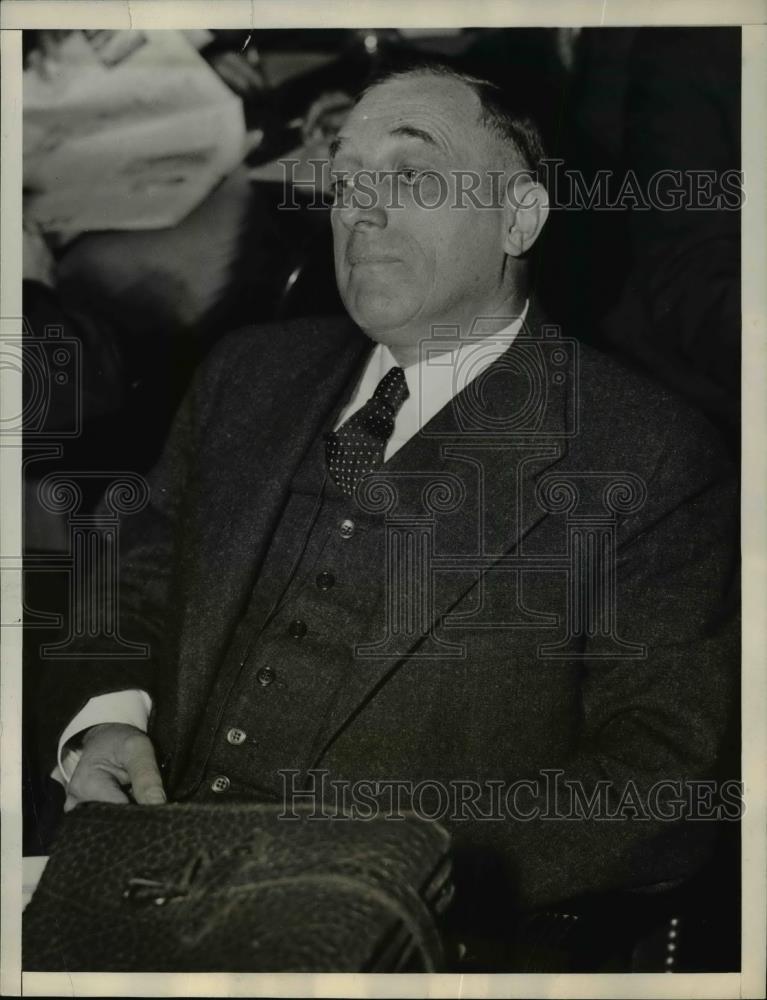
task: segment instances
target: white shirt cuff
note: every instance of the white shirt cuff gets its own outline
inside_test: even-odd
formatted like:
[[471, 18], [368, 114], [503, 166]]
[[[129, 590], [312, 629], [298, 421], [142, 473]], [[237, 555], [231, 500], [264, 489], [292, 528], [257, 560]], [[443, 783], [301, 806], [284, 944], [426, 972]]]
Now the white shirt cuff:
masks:
[[81, 751], [73, 748], [66, 748], [66, 744], [82, 731], [95, 725], [107, 723], [118, 723], [132, 725], [146, 733], [152, 706], [151, 698], [144, 690], [130, 689], [97, 696], [89, 700], [82, 710], [72, 719], [60, 737], [58, 748], [58, 765], [50, 775], [64, 785], [68, 783], [81, 755]]

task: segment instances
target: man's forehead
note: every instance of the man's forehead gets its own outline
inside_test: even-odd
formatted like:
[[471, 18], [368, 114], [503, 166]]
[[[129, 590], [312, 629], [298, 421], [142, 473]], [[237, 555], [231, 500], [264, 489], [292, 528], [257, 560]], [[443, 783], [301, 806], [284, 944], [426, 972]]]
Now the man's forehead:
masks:
[[351, 140], [357, 135], [389, 133], [408, 126], [428, 132], [445, 145], [454, 145], [455, 141], [466, 136], [466, 127], [473, 127], [479, 132], [479, 99], [470, 87], [457, 80], [424, 75], [386, 82], [372, 88], [352, 110], [342, 130], [343, 136]]

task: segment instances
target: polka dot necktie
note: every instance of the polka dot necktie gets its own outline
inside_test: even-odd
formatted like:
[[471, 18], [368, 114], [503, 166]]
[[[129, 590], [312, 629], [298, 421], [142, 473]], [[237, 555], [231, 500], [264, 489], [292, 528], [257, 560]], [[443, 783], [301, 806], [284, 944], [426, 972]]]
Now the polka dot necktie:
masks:
[[364, 476], [380, 467], [383, 462], [386, 445], [394, 429], [395, 417], [409, 393], [403, 369], [399, 367], [392, 367], [380, 381], [371, 399], [335, 431], [326, 436], [326, 459], [329, 473], [335, 483], [345, 494], [352, 496]]

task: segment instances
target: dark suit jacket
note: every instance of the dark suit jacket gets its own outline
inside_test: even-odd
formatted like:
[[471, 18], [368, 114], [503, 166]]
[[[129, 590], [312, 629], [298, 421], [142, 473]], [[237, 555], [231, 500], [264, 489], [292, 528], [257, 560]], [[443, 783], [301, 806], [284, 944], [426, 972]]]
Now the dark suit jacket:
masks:
[[[439, 574], [432, 615], [443, 640], [465, 645], [458, 658], [418, 660], [415, 639], [386, 659], [365, 661], [323, 717], [308, 767], [326, 768], [338, 778], [500, 781], [540, 778], [540, 769], [559, 769], [591, 795], [598, 780], [614, 781], [613, 803], [629, 778], [644, 790], [660, 779], [716, 778], [718, 750], [732, 702], [739, 657], [732, 627], [722, 626], [724, 599], [733, 578], [733, 486], [717, 443], [704, 421], [665, 392], [583, 346], [570, 379], [551, 381], [533, 427], [505, 419], [521, 410], [531, 388], [526, 366], [496, 362], [483, 382], [482, 411], [499, 436], [461, 426], [461, 407], [447, 406], [381, 470], [381, 475], [454, 474], [467, 491], [460, 508], [436, 516], [435, 554], [468, 557], [469, 567]], [[124, 519], [120, 630], [125, 638], [151, 644], [150, 659], [83, 660], [75, 665], [53, 664], [41, 698], [47, 761], [52, 767], [56, 740], [67, 721], [95, 694], [133, 686], [149, 690], [156, 705], [151, 727], [171, 795], [188, 782], [190, 751], [232, 631], [244, 610], [299, 461], [350, 392], [371, 345], [349, 320], [300, 321], [240, 331], [224, 339], [198, 373], [151, 480], [151, 502], [143, 512]], [[651, 820], [467, 820], [450, 822], [458, 855], [515, 893], [521, 905], [534, 905], [587, 891], [652, 884], [683, 877], [700, 862], [697, 826]], [[566, 502], [553, 474], [587, 492], [610, 476], [629, 473], [647, 487], [643, 504], [625, 503], [615, 523], [617, 629], [622, 640], [645, 646], [644, 654], [623, 660], [609, 642], [579, 634], [565, 657], [543, 656], [540, 646], [561, 640], [569, 589], [560, 555], [567, 550]], [[492, 571], [501, 556], [524, 553], [538, 559], [538, 569]], [[518, 798], [521, 810], [547, 804], [530, 790]], [[479, 551], [489, 555], [482, 575], [471, 560]], [[349, 636], [349, 642], [375, 640], [379, 621], [368, 636]], [[540, 319], [530, 316], [528, 332], [537, 337]], [[507, 357], [522, 357], [517, 343]]]

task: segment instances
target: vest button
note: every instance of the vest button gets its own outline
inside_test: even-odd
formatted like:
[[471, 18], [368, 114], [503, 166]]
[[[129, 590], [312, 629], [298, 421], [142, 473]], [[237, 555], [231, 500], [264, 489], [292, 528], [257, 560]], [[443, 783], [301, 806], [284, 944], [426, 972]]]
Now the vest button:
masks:
[[228, 790], [231, 783], [229, 778], [223, 775], [219, 775], [213, 779], [210, 786], [211, 790], [216, 793], [222, 793]]
[[355, 529], [355, 525], [353, 521], [349, 519], [344, 519], [339, 526], [339, 533], [343, 539], [349, 539], [353, 534]]
[[331, 573], [326, 571], [319, 574], [316, 578], [316, 584], [319, 589], [323, 591], [327, 591], [333, 587], [335, 583], [335, 576]]
[[263, 687], [269, 686], [276, 678], [276, 672], [270, 667], [266, 667], [259, 670], [256, 675], [258, 683]]
[[291, 637], [298, 639], [302, 638], [306, 635], [308, 628], [305, 622], [301, 620], [295, 620], [288, 625], [288, 632]]
[[247, 734], [241, 729], [235, 727], [229, 729], [226, 735], [226, 739], [229, 744], [237, 746], [244, 742]]

